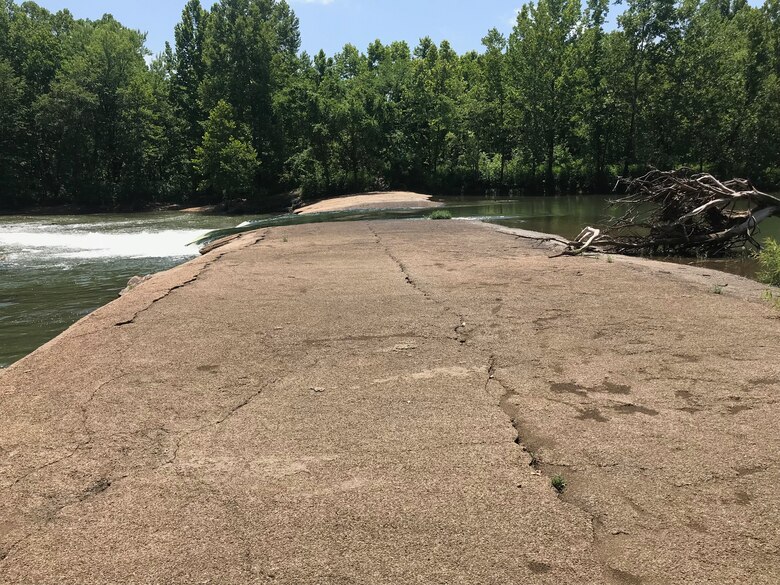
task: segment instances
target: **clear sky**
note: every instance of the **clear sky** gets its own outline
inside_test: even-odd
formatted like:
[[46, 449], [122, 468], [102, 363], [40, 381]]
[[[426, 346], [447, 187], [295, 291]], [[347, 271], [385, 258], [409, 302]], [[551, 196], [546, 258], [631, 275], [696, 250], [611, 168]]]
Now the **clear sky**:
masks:
[[[288, 0], [301, 21], [302, 49], [313, 55], [322, 48], [331, 56], [347, 43], [352, 43], [364, 51], [370, 42], [378, 38], [385, 43], [397, 40], [406, 40], [413, 48], [420, 38], [427, 35], [437, 42], [447, 39], [458, 53], [481, 49], [481, 40], [493, 26], [508, 35], [511, 31], [517, 10], [526, 0]], [[155, 55], [163, 49], [165, 41], [172, 41], [174, 25], [178, 22], [186, 0], [36, 0], [39, 4], [54, 12], [67, 7], [77, 18], [98, 19], [105, 13], [110, 13], [126, 26], [148, 33], [147, 46]], [[212, 0], [201, 0], [204, 6], [211, 8]], [[763, 0], [749, 0], [751, 5], [759, 5]]]
[[[322, 47], [329, 55], [339, 51], [345, 43], [352, 43], [363, 51], [376, 37], [386, 43], [396, 40], [406, 40], [413, 48], [421, 37], [429, 35], [438, 43], [446, 38], [459, 53], [480, 48], [480, 42], [490, 28], [495, 27], [508, 34], [517, 8], [522, 4], [522, 0], [288, 0], [300, 19], [303, 49], [314, 55]], [[148, 33], [147, 46], [154, 53], [161, 51], [166, 40], [172, 42], [173, 28], [179, 19], [186, 0], [37, 0], [37, 3], [52, 11], [68, 8], [77, 18], [98, 19], [105, 13], [110, 13], [125, 25]], [[211, 0], [202, 0], [204, 6], [211, 7]]]

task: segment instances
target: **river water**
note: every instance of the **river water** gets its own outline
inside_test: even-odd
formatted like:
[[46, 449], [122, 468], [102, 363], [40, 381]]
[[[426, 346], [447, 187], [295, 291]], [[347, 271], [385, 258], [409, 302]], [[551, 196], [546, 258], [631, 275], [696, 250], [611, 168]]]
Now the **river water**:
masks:
[[[257, 227], [316, 221], [338, 221], [375, 218], [423, 218], [428, 211], [341, 213], [307, 217], [277, 216], [226, 217], [173, 212], [119, 215], [0, 217], [0, 367], [6, 367], [51, 339], [81, 318], [115, 298], [131, 277], [166, 270], [198, 255], [198, 247], [188, 244], [212, 230], [234, 227], [244, 222], [257, 220]], [[605, 197], [584, 196], [551, 198], [531, 197], [508, 200], [489, 200], [468, 198], [447, 200], [447, 206], [456, 218], [481, 218], [506, 225], [574, 237], [586, 225], [597, 224], [608, 215]], [[739, 261], [715, 266], [735, 272], [751, 272], [749, 263]], [[780, 239], [780, 222], [773, 221], [762, 232]]]
[[149, 274], [170, 268], [198, 255], [198, 248], [187, 244], [212, 229], [233, 226], [244, 218], [231, 218], [180, 213], [151, 213], [147, 214], [38, 217], [0, 217], [0, 367], [6, 366], [53, 338], [73, 323], [97, 308], [114, 299], [132, 276]]

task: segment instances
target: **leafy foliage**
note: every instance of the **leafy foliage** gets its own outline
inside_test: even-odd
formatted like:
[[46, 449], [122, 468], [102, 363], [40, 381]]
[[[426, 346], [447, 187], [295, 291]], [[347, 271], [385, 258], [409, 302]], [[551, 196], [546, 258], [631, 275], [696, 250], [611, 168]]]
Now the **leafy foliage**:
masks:
[[564, 492], [567, 486], [567, 483], [564, 477], [560, 475], [556, 475], [551, 478], [551, 484], [554, 489], [560, 494]]
[[249, 128], [244, 124], [236, 122], [231, 106], [221, 99], [211, 112], [204, 126], [205, 130], [202, 145], [196, 148], [195, 167], [204, 178], [203, 187], [219, 194], [225, 201], [235, 196], [245, 195], [251, 191], [254, 178], [259, 165], [256, 152], [249, 142], [250, 138]]
[[758, 252], [757, 258], [761, 269], [757, 275], [758, 278], [761, 282], [775, 286], [780, 286], [780, 243], [770, 238], [768, 238], [764, 243], [762, 250]]
[[157, 202], [215, 202], [245, 199], [257, 208], [274, 204], [275, 195], [299, 191], [308, 198], [369, 189], [406, 188], [442, 193], [595, 192], [608, 190], [618, 174], [640, 173], [650, 166], [666, 168], [686, 166], [723, 175], [746, 176], [765, 189], [780, 186], [780, 0], [768, 0], [759, 8], [742, 1], [625, 0], [616, 30], [605, 30], [608, 0], [534, 0], [521, 8], [509, 39], [494, 29], [487, 32], [481, 50], [458, 55], [446, 41], [437, 45], [426, 36], [413, 48], [402, 42], [373, 42], [364, 52], [349, 44], [335, 55], [300, 53], [299, 22], [284, 0], [220, 0], [207, 11], [198, 0], [188, 0], [174, 32], [175, 44], [151, 61], [142, 36], [108, 16], [96, 21], [78, 20], [65, 10], [53, 14], [31, 2], [0, 1], [0, 208], [72, 203], [98, 208], [141, 207]]

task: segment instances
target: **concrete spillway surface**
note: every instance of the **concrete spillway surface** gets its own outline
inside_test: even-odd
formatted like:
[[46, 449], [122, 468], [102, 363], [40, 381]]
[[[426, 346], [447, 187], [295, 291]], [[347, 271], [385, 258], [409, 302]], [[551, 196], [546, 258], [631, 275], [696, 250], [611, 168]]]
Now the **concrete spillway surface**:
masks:
[[[254, 232], [138, 286], [132, 293], [99, 310], [0, 376], [0, 583], [779, 583], [776, 482], [780, 481], [776, 353], [780, 337], [775, 311], [760, 300], [762, 288], [743, 279], [701, 269], [597, 258], [551, 258], [543, 244], [483, 225], [466, 222], [388, 222], [296, 226]], [[550, 485], [558, 475], [567, 483], [562, 495]]]

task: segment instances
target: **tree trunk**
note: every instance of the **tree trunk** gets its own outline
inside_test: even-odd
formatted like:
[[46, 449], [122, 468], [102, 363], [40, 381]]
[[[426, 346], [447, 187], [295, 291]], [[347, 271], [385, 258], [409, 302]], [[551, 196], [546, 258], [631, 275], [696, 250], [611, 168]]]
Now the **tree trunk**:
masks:
[[546, 162], [545, 181], [545, 195], [555, 195], [554, 162], [554, 134], [548, 141]]

